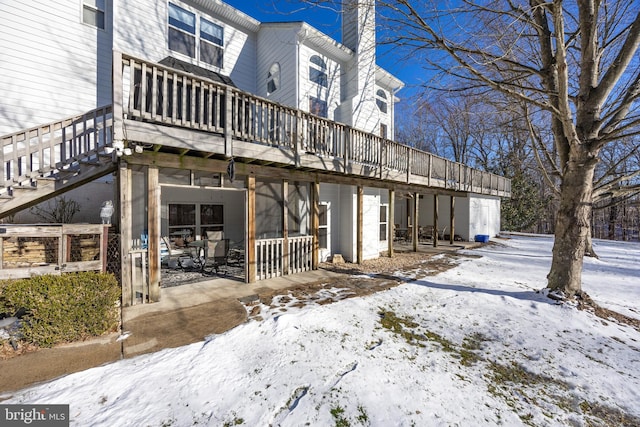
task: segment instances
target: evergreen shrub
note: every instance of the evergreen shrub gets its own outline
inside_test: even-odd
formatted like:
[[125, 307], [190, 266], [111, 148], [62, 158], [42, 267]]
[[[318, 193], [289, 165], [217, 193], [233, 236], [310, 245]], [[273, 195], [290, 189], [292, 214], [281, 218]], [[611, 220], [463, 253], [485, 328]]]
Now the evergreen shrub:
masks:
[[21, 313], [21, 334], [24, 341], [43, 347], [50, 347], [60, 343], [78, 341], [109, 332], [116, 331], [119, 323], [119, 303], [121, 292], [119, 284], [112, 274], [92, 272], [81, 272], [59, 275], [49, 275], [35, 276], [28, 279], [10, 280], [0, 282], [0, 314], [11, 316]]

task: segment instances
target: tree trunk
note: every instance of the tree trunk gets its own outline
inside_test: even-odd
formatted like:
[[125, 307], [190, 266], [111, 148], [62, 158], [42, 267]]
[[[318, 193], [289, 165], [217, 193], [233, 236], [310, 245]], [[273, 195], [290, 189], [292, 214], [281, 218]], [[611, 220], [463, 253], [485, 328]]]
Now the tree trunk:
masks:
[[585, 256], [593, 257], [594, 258], [599, 259], [599, 257], [595, 251], [593, 247], [592, 234], [592, 228], [587, 235], [587, 239], [585, 249]]
[[581, 275], [587, 240], [590, 230], [590, 223], [592, 204], [593, 177], [596, 162], [588, 154], [585, 149], [579, 154], [572, 153], [572, 159], [568, 162], [565, 170], [561, 187], [561, 197], [556, 219], [555, 236], [551, 269], [547, 277], [548, 283], [547, 287], [553, 292], [565, 298], [569, 298], [581, 292]]

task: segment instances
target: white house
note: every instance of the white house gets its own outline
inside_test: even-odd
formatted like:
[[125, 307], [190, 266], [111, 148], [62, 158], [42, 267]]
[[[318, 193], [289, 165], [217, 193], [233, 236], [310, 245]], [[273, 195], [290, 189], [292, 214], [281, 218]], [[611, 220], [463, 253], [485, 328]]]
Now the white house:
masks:
[[[509, 181], [394, 142], [395, 94], [404, 84], [375, 63], [375, 0], [344, 0], [341, 43], [303, 22], [262, 23], [219, 0], [36, 0], [0, 2], [0, 130], [3, 146], [4, 179], [7, 199], [0, 207], [0, 215], [5, 216], [96, 178], [112, 174], [119, 215], [123, 265], [136, 237], [149, 235], [149, 276], [152, 288], [158, 287], [160, 266], [156, 260], [162, 235], [202, 239], [215, 230], [246, 252], [246, 281], [308, 269], [337, 253], [354, 262], [393, 252], [394, 228], [436, 224], [437, 218], [456, 217], [456, 234], [471, 240], [475, 234], [495, 234], [499, 229], [499, 196], [509, 196]], [[47, 188], [39, 179], [52, 176], [58, 183]], [[459, 200], [453, 216], [449, 213], [454, 199]], [[127, 270], [123, 267], [123, 284], [127, 287]], [[23, 196], [26, 187], [39, 189]], [[60, 177], [63, 172], [74, 175], [67, 180]]]

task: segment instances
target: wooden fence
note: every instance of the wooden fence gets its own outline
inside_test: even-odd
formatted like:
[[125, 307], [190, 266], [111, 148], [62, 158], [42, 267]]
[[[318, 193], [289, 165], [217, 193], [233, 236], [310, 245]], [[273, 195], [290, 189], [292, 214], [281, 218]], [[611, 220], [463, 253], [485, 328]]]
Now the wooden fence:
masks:
[[27, 278], [34, 275], [55, 274], [84, 271], [106, 271], [107, 259], [107, 239], [109, 226], [101, 224], [38, 224], [36, 225], [0, 225], [0, 279], [12, 279]]

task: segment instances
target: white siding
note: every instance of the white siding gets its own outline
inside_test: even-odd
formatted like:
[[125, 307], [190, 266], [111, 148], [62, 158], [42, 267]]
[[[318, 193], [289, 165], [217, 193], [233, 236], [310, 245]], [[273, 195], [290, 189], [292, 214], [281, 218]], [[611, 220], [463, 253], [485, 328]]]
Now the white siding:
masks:
[[[454, 210], [455, 210], [455, 233], [467, 240], [468, 232], [468, 206], [467, 199], [463, 198], [456, 198]], [[434, 226], [433, 212], [434, 200], [434, 195], [430, 194], [421, 195], [419, 207], [418, 220], [418, 226]], [[450, 196], [438, 195], [438, 231], [441, 235], [450, 233]]]
[[[455, 229], [454, 233], [464, 240], [473, 241], [476, 234], [487, 234], [495, 237], [500, 231], [500, 198], [488, 196], [471, 195], [467, 198], [461, 197], [455, 198]], [[445, 233], [450, 234], [450, 196], [440, 195], [438, 199], [438, 228], [441, 234], [446, 227]], [[419, 226], [433, 225], [433, 195], [424, 195], [419, 206]], [[400, 203], [396, 203], [396, 213], [398, 213], [398, 207]]]
[[81, 1], [43, 0], [19, 1], [0, 1], [0, 94], [0, 135], [57, 120], [111, 103], [110, 77], [111, 63], [111, 0], [107, 0], [106, 29], [101, 30], [82, 23], [82, 5]]
[[[291, 107], [297, 108], [298, 63], [297, 46], [297, 33], [299, 25], [292, 27], [273, 28], [269, 26], [261, 28], [257, 40], [257, 77], [256, 81], [257, 95]], [[271, 94], [267, 94], [267, 78], [270, 67], [277, 62], [280, 66], [280, 88]]]
[[238, 27], [230, 22], [208, 12], [179, 1], [172, 1], [177, 5], [222, 26], [224, 30], [224, 66], [221, 70], [204, 63], [199, 63], [195, 60], [168, 49], [167, 30], [167, 1], [158, 2], [151, 0], [120, 0], [116, 13], [117, 22], [114, 38], [114, 48], [128, 54], [152, 61], [158, 61], [168, 56], [173, 56], [177, 58], [221, 73], [230, 77], [240, 89], [251, 92], [255, 92], [255, 81], [256, 35]]
[[469, 197], [469, 213], [470, 217], [469, 226], [469, 239], [473, 240], [477, 234], [495, 236], [499, 234], [500, 230], [500, 199], [496, 197], [474, 195]]
[[[79, 211], [73, 216], [73, 223], [87, 223], [98, 224], [102, 222], [99, 214], [102, 203], [107, 200], [115, 200], [115, 196], [113, 182], [98, 181], [94, 181], [86, 184], [79, 188], [73, 189], [61, 196], [68, 200], [76, 201], [79, 205]], [[12, 221], [14, 224], [29, 224], [42, 223], [43, 219], [34, 214], [32, 209], [25, 209], [16, 214]], [[55, 207], [57, 198], [53, 198], [39, 204], [38, 207], [45, 210], [50, 210]], [[112, 222], [116, 220], [112, 215]]]
[[[309, 111], [309, 98], [313, 97], [326, 101], [328, 113], [327, 118], [333, 121], [336, 117], [335, 112], [340, 102], [340, 78], [341, 68], [338, 62], [335, 61], [318, 51], [309, 46], [302, 44], [300, 47], [299, 74], [300, 84], [299, 108], [305, 111]], [[325, 88], [309, 80], [309, 61], [312, 55], [318, 55], [324, 60], [327, 66], [327, 72], [328, 86]]]

